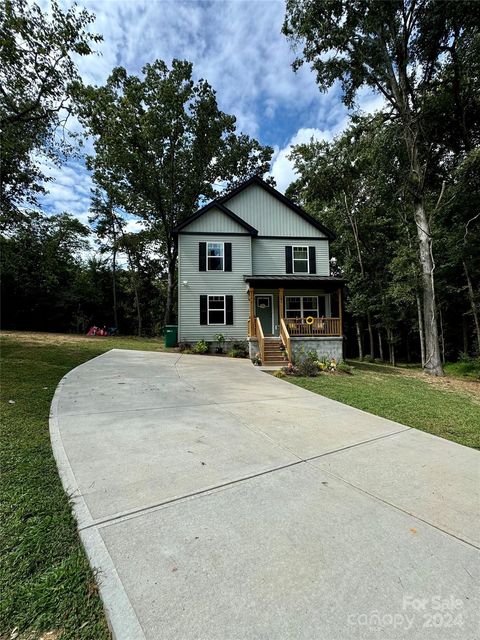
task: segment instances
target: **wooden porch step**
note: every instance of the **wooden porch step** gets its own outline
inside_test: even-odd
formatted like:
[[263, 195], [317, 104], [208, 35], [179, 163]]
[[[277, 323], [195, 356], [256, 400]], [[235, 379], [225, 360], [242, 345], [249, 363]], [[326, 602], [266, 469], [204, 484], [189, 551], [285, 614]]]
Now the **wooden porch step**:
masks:
[[268, 366], [282, 367], [286, 365], [286, 362], [284, 358], [284, 351], [280, 349], [282, 344], [280, 339], [276, 337], [270, 337], [265, 339], [264, 344], [264, 358], [263, 365]]
[[284, 357], [283, 359], [283, 354], [270, 354], [264, 353], [264, 358], [265, 362], [275, 361], [276, 362], [285, 362]]
[[271, 340], [269, 341], [265, 340], [264, 344], [264, 348], [267, 349], [280, 349], [281, 345], [281, 342], [279, 341], [275, 341]]

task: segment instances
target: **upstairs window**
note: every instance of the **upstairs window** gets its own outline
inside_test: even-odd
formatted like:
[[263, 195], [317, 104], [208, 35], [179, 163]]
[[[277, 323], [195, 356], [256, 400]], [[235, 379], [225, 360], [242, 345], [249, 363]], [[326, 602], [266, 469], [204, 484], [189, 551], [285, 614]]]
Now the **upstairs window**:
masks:
[[218, 242], [207, 242], [207, 271], [224, 271], [224, 243]]
[[316, 274], [316, 251], [315, 246], [285, 246], [285, 270], [287, 274]]
[[304, 246], [293, 246], [293, 273], [309, 273], [309, 268], [308, 247]]
[[199, 271], [219, 271], [232, 272], [232, 242], [226, 242], [210, 241], [208, 242], [199, 242], [198, 246], [199, 252]]

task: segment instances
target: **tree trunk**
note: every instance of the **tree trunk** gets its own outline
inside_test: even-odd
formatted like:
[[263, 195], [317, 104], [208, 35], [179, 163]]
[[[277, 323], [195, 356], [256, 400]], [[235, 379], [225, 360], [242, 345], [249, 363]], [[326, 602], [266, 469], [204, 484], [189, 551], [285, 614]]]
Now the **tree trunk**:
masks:
[[[359, 237], [358, 224], [355, 215], [349, 206], [346, 191], [343, 192], [344, 200], [344, 204], [347, 217], [350, 224], [355, 242], [359, 266], [364, 284], [366, 283], [365, 273]], [[367, 319], [370, 347], [370, 354], [373, 358], [375, 352], [373, 330], [370, 310], [366, 311]], [[361, 360], [363, 357], [363, 350], [359, 345], [359, 353], [362, 352]], [[359, 328], [357, 322], [357, 340]]]
[[478, 353], [480, 354], [480, 324], [478, 311], [475, 302], [474, 290], [472, 284], [466, 262], [464, 259], [463, 264], [464, 270], [467, 282], [469, 298], [470, 303], [474, 320], [475, 327], [477, 340]]
[[435, 266], [432, 251], [432, 242], [428, 220], [425, 212], [423, 198], [419, 196], [416, 200], [414, 212], [418, 236], [420, 261], [422, 277], [424, 323], [425, 341], [425, 359], [424, 370], [431, 375], [444, 376], [440, 354], [439, 340], [436, 313], [434, 279], [434, 272]]
[[392, 365], [395, 366], [396, 362], [395, 361], [395, 349], [393, 339], [393, 334], [391, 330], [392, 329], [387, 329], [387, 338], [389, 349], [389, 360]]
[[[138, 292], [138, 288], [135, 282], [134, 285], [134, 289], [135, 301], [137, 312], [137, 335], [140, 337], [142, 334], [142, 321], [141, 310]], [[134, 276], [134, 280], [136, 280], [136, 276]]]
[[173, 320], [173, 313], [175, 289], [175, 271], [176, 269], [177, 255], [175, 251], [173, 251], [168, 260], [167, 281], [167, 294], [165, 310], [164, 317], [164, 325], [171, 324]]
[[362, 337], [361, 332], [360, 325], [358, 320], [355, 321], [357, 339], [358, 349], [359, 359], [362, 361], [363, 357]]
[[127, 256], [132, 279], [132, 284], [134, 289], [134, 293], [135, 305], [137, 313], [137, 335], [140, 337], [142, 333], [142, 321], [141, 308], [139, 296], [137, 276], [137, 272], [131, 256], [130, 251], [126, 250]]
[[373, 359], [375, 356], [374, 339], [372, 322], [371, 317], [371, 313], [367, 311], [367, 321], [369, 337], [370, 349], [370, 354]]
[[419, 293], [417, 290], [415, 294], [416, 296], [417, 309], [418, 315], [419, 337], [420, 343], [421, 359], [422, 369], [425, 365], [425, 354], [424, 333], [423, 318], [422, 307]]
[[[117, 302], [116, 281], [116, 254], [117, 252], [115, 248], [113, 251], [112, 264], [112, 281], [113, 303], [114, 325], [118, 334], [119, 330], [118, 321]], [[116, 243], [116, 240], [113, 241]]]
[[383, 349], [382, 339], [380, 327], [378, 330], [378, 336], [379, 356], [381, 361], [383, 361], [384, 360]]
[[464, 314], [462, 317], [462, 323], [463, 345], [463, 353], [467, 355], [469, 352], [468, 328], [468, 326], [467, 319]]
[[445, 343], [444, 339], [443, 322], [443, 318], [441, 308], [439, 308], [440, 330], [441, 351], [442, 355], [442, 363], [444, 366], [445, 362]]

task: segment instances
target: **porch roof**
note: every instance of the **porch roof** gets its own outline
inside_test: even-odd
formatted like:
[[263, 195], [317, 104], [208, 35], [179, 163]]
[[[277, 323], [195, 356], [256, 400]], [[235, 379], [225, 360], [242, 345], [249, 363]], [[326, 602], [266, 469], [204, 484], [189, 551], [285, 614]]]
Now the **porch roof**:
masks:
[[301, 275], [297, 274], [279, 275], [245, 275], [244, 280], [251, 285], [256, 285], [264, 287], [282, 287], [287, 288], [292, 285], [297, 286], [301, 286], [307, 288], [314, 288], [320, 286], [341, 287], [346, 283], [345, 279], [335, 276]]

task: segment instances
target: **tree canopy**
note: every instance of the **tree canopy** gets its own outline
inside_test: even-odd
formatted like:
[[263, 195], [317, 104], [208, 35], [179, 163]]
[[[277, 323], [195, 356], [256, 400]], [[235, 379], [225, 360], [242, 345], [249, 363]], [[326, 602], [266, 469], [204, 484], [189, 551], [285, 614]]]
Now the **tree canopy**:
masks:
[[66, 139], [59, 130], [65, 123], [72, 108], [72, 83], [78, 76], [74, 57], [90, 55], [93, 51], [92, 46], [102, 38], [88, 30], [95, 17], [85, 10], [80, 10], [74, 5], [66, 11], [61, 10], [56, 0], [51, 1], [51, 16], [47, 17], [38, 5], [24, 0], [3, 0], [0, 6], [0, 118], [1, 144], [0, 198], [2, 213], [10, 219], [21, 207], [37, 205], [36, 195], [45, 191], [43, 183], [47, 180], [41, 162], [42, 157], [57, 163], [68, 146]]
[[170, 322], [173, 313], [177, 251], [174, 235], [175, 227], [198, 208], [199, 204], [212, 198], [223, 188], [227, 188], [252, 175], [266, 173], [273, 150], [262, 146], [254, 139], [236, 132], [235, 117], [219, 110], [214, 90], [205, 80], [193, 81], [192, 64], [186, 61], [174, 60], [170, 69], [163, 61], [158, 60], [142, 69], [143, 77], [131, 76], [122, 68], [115, 68], [103, 87], [79, 87], [81, 121], [94, 138], [95, 155], [88, 159], [96, 186], [107, 194], [111, 205], [139, 218], [159, 244], [159, 250], [166, 263], [167, 283], [167, 297], [164, 320]]
[[[385, 112], [398, 124], [399, 138], [403, 140], [407, 161], [404, 165], [411, 213], [416, 226], [419, 262], [422, 281], [426, 372], [442, 376], [436, 302], [434, 246], [431, 226], [433, 209], [428, 210], [429, 205], [427, 191], [433, 187], [439, 165], [432, 108], [439, 104], [436, 94], [441, 93], [446, 85], [452, 85], [451, 98], [461, 121], [457, 122], [467, 137], [469, 105], [461, 88], [465, 70], [459, 63], [459, 51], [478, 41], [480, 14], [477, 2], [440, 0], [394, 0], [387, 2], [376, 0], [287, 0], [284, 33], [302, 46], [302, 56], [294, 63], [297, 68], [306, 60], [316, 72], [319, 89], [325, 92], [336, 80], [341, 82], [344, 102], [351, 107], [361, 87], [368, 87], [380, 93], [386, 100]], [[443, 194], [443, 188], [439, 188], [438, 198]], [[448, 71], [453, 72], [453, 78], [448, 77]]]

